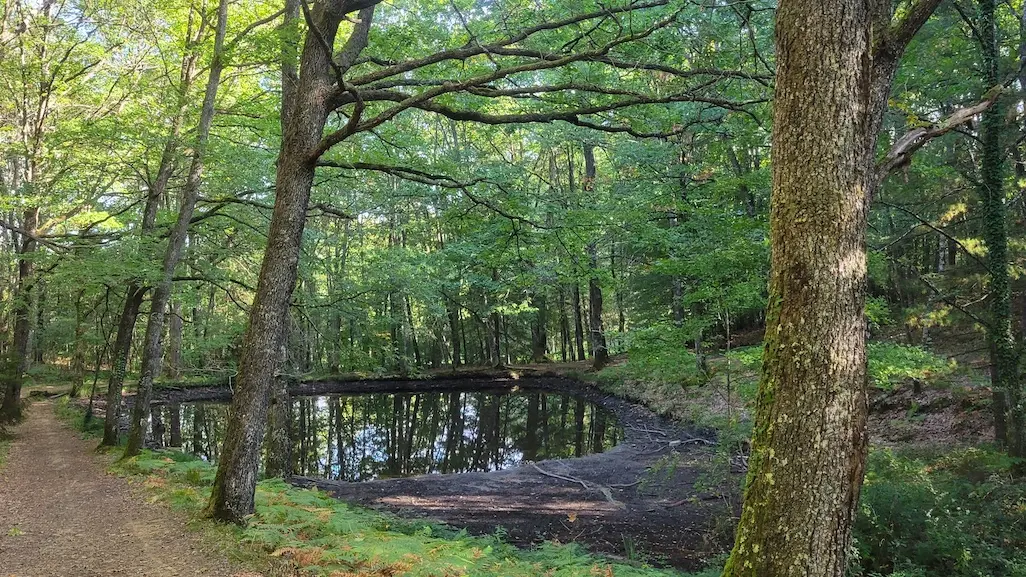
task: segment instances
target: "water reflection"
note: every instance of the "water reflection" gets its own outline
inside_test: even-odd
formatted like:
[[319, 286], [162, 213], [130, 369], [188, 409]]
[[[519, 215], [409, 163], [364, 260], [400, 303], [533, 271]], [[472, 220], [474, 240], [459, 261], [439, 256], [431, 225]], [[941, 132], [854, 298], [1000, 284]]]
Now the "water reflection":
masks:
[[[497, 470], [514, 466], [522, 461], [581, 456], [602, 451], [617, 444], [624, 436], [609, 412], [582, 399], [563, 394], [532, 392], [440, 392], [411, 394], [367, 394], [294, 398], [292, 406], [292, 467], [295, 474], [350, 481], [356, 481], [423, 474]], [[225, 427], [228, 405], [218, 403], [187, 403], [154, 407], [151, 423], [154, 440], [216, 462]]]

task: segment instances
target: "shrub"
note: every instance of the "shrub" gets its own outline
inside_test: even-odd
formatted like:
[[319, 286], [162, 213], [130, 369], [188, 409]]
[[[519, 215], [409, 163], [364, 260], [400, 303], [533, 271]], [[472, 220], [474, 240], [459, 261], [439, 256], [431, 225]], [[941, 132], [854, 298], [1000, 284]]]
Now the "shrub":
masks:
[[643, 381], [650, 384], [661, 385], [691, 386], [701, 384], [706, 380], [706, 376], [698, 369], [696, 356], [688, 348], [691, 337], [684, 329], [666, 324], [659, 324], [654, 326], [633, 331], [626, 340], [628, 359], [626, 363], [605, 369], [599, 375], [600, 382], [621, 381]]
[[856, 552], [851, 573], [856, 576], [916, 577], [930, 575], [948, 575], [956, 577], [1026, 577], [1026, 486], [1010, 474], [1011, 460], [1001, 454], [977, 449], [965, 449], [935, 458], [911, 457], [884, 450], [871, 452], [854, 535]]

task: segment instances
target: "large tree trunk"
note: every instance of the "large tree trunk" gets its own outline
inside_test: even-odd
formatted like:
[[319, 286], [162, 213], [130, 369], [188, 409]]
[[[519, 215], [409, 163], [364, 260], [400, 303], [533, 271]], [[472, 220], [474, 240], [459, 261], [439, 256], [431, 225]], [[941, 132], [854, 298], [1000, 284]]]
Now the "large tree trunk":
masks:
[[843, 577], [862, 479], [867, 442], [865, 423], [867, 414], [864, 310], [866, 274], [865, 240], [868, 172], [863, 146], [871, 80], [871, 13], [863, 0], [783, 0], [778, 7], [776, 33], [777, 67], [773, 141], [773, 181], [771, 219], [772, 257], [763, 378], [760, 384], [744, 505], [733, 552], [723, 574], [732, 577]]
[[[313, 7], [312, 19], [320, 34], [306, 34], [295, 104], [289, 116], [278, 160], [275, 188], [276, 197], [264, 256], [240, 358], [240, 374], [231, 405], [231, 414], [207, 511], [208, 515], [219, 520], [240, 523], [253, 511], [260, 452], [266, 424], [269, 391], [283, 357], [284, 338], [288, 327], [288, 308], [295, 286], [302, 237], [313, 179], [318, 148], [329, 110], [328, 99], [335, 81], [332, 63], [322, 44], [333, 46], [340, 22], [344, 16], [341, 10], [327, 10], [325, 4], [319, 3]], [[358, 23], [347, 45], [354, 41], [365, 46], [374, 8], [360, 10]]]
[[128, 457], [139, 454], [144, 443], [146, 431], [144, 420], [148, 410], [152, 394], [153, 381], [161, 372], [164, 320], [171, 295], [174, 272], [183, 250], [199, 193], [204, 165], [204, 154], [215, 111], [214, 107], [224, 65], [223, 56], [227, 22], [227, 0], [221, 0], [219, 4], [213, 59], [211, 64], [199, 121], [191, 164], [184, 188], [177, 221], [170, 235], [162, 266], [162, 277], [153, 291], [144, 344], [141, 375], [133, 411], [129, 439], [123, 456]]
[[29, 356], [33, 322], [31, 308], [33, 285], [35, 281], [32, 254], [36, 249], [35, 234], [39, 219], [39, 207], [32, 207], [24, 212], [22, 227], [26, 232], [18, 251], [17, 265], [18, 271], [17, 282], [14, 299], [13, 314], [15, 319], [12, 346], [3, 369], [4, 398], [0, 410], [0, 422], [7, 420], [12, 421], [21, 418], [21, 390], [25, 374], [30, 360]]

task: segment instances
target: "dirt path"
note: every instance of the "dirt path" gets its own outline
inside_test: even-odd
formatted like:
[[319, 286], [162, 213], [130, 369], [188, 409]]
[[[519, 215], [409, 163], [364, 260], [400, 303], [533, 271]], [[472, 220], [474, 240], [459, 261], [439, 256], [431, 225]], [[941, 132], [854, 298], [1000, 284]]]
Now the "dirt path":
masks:
[[183, 519], [160, 506], [148, 503], [122, 479], [106, 474], [93, 452], [95, 441], [82, 439], [59, 424], [49, 403], [37, 403], [28, 408], [28, 419], [15, 429], [16, 438], [11, 448], [8, 462], [0, 473], [0, 577], [68, 577], [146, 576], [161, 577], [242, 575], [228, 561], [206, 551], [197, 536], [187, 532]]

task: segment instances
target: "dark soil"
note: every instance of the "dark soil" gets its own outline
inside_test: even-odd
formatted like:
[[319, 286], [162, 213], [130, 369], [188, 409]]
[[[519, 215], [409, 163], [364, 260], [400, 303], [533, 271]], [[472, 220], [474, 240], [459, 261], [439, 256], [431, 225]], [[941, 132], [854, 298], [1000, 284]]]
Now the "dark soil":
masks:
[[879, 393], [871, 400], [868, 428], [872, 444], [876, 446], [892, 446], [901, 445], [926, 446], [933, 445], [950, 447], [976, 445], [993, 440], [993, 417], [990, 404], [991, 390], [987, 387], [954, 385], [944, 388], [928, 387], [914, 381], [910, 381], [890, 391]]

